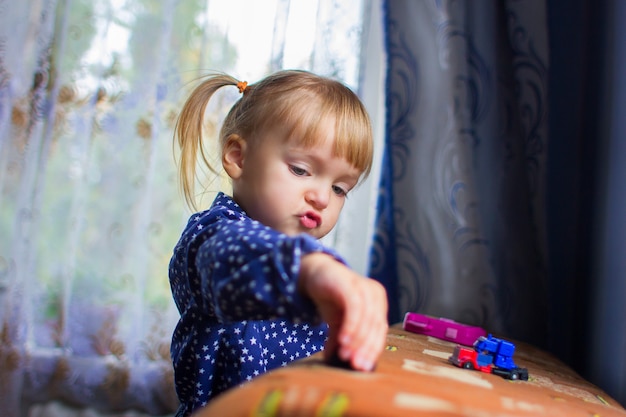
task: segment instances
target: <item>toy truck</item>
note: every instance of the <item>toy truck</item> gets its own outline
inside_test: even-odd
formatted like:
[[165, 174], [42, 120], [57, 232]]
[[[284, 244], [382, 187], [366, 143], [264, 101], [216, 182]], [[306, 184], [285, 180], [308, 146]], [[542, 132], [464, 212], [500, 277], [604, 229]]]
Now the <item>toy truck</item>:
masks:
[[450, 319], [442, 318], [438, 318], [411, 312], [406, 312], [403, 322], [403, 329], [415, 333], [422, 334], [444, 340], [468, 346], [472, 346], [479, 336], [484, 336], [488, 333], [480, 327], [462, 324]]
[[474, 343], [473, 348], [469, 348], [457, 345], [449, 358], [449, 362], [459, 367], [466, 369], [475, 369], [483, 372], [490, 373], [512, 380], [528, 380], [528, 372], [526, 368], [521, 368], [516, 365], [513, 360], [513, 356], [515, 349], [515, 345], [508, 341], [494, 337], [490, 334], [487, 336], [481, 336]]

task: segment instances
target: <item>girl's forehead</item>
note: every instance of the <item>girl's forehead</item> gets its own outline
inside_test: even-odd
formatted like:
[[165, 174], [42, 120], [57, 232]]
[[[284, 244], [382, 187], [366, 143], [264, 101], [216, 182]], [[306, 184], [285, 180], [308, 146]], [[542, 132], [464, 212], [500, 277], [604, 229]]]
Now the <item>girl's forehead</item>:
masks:
[[293, 114], [289, 117], [279, 118], [275, 120], [268, 120], [266, 124], [257, 132], [263, 135], [270, 135], [278, 138], [285, 142], [297, 144], [303, 146], [314, 146], [322, 142], [330, 141], [334, 142], [336, 134], [336, 118], [330, 115], [308, 114]]
[[313, 100], [310, 106], [295, 106], [292, 112], [282, 112], [279, 116], [267, 118], [254, 135], [265, 136], [271, 135], [277, 140], [304, 148], [313, 148], [324, 143], [332, 147], [332, 155], [343, 158], [363, 172], [368, 172], [371, 165], [373, 146], [371, 142], [371, 131], [368, 120], [362, 117], [351, 117], [331, 106], [325, 108], [321, 107]]

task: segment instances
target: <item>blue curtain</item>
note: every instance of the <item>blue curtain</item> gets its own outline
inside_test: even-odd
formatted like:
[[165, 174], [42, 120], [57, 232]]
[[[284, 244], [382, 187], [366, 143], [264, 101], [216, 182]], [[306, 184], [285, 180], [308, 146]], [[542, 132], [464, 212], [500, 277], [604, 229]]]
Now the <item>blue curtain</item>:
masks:
[[626, 108], [626, 83], [622, 76], [626, 71], [626, 31], [622, 25], [626, 15], [626, 5], [623, 1], [549, 0], [548, 18], [551, 53], [550, 80], [550, 127], [547, 213], [550, 255], [550, 305], [549, 318], [552, 328], [548, 344], [556, 354], [626, 406], [626, 305], [623, 300], [626, 292], [626, 124], [623, 115]]
[[369, 274], [387, 285], [390, 302], [390, 322], [399, 322], [406, 311], [416, 311], [485, 327], [493, 332], [549, 349], [624, 404], [626, 400], [626, 307], [622, 300], [626, 294], [626, 214], [625, 123], [620, 116], [626, 98], [624, 72], [626, 33], [617, 23], [626, 17], [626, 4], [618, 1], [521, 0], [431, 1], [391, 0], [384, 1], [385, 42], [387, 57], [386, 96], [386, 141], [379, 193], [377, 219]]

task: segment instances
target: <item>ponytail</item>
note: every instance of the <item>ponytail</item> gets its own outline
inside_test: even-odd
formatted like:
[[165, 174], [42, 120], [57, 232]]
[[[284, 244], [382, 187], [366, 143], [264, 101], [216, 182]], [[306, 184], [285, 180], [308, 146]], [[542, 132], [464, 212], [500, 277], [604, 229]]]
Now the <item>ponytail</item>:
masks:
[[194, 89], [184, 104], [176, 122], [174, 143], [180, 148], [179, 165], [179, 179], [185, 200], [191, 208], [196, 209], [194, 193], [194, 187], [196, 179], [196, 165], [199, 157], [211, 172], [218, 174], [218, 172], [210, 163], [202, 143], [204, 119], [204, 114], [208, 103], [217, 90], [225, 86], [238, 86], [239, 80], [226, 74], [217, 73], [210, 76]]

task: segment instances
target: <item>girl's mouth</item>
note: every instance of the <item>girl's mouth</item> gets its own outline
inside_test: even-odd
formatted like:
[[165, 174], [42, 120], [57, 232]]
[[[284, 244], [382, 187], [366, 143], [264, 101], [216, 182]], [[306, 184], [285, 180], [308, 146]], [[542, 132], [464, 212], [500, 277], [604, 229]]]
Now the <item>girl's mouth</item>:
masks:
[[301, 216], [300, 217], [300, 222], [302, 226], [308, 229], [312, 229], [317, 227], [321, 224], [321, 220], [320, 216], [313, 212], [308, 212]]

